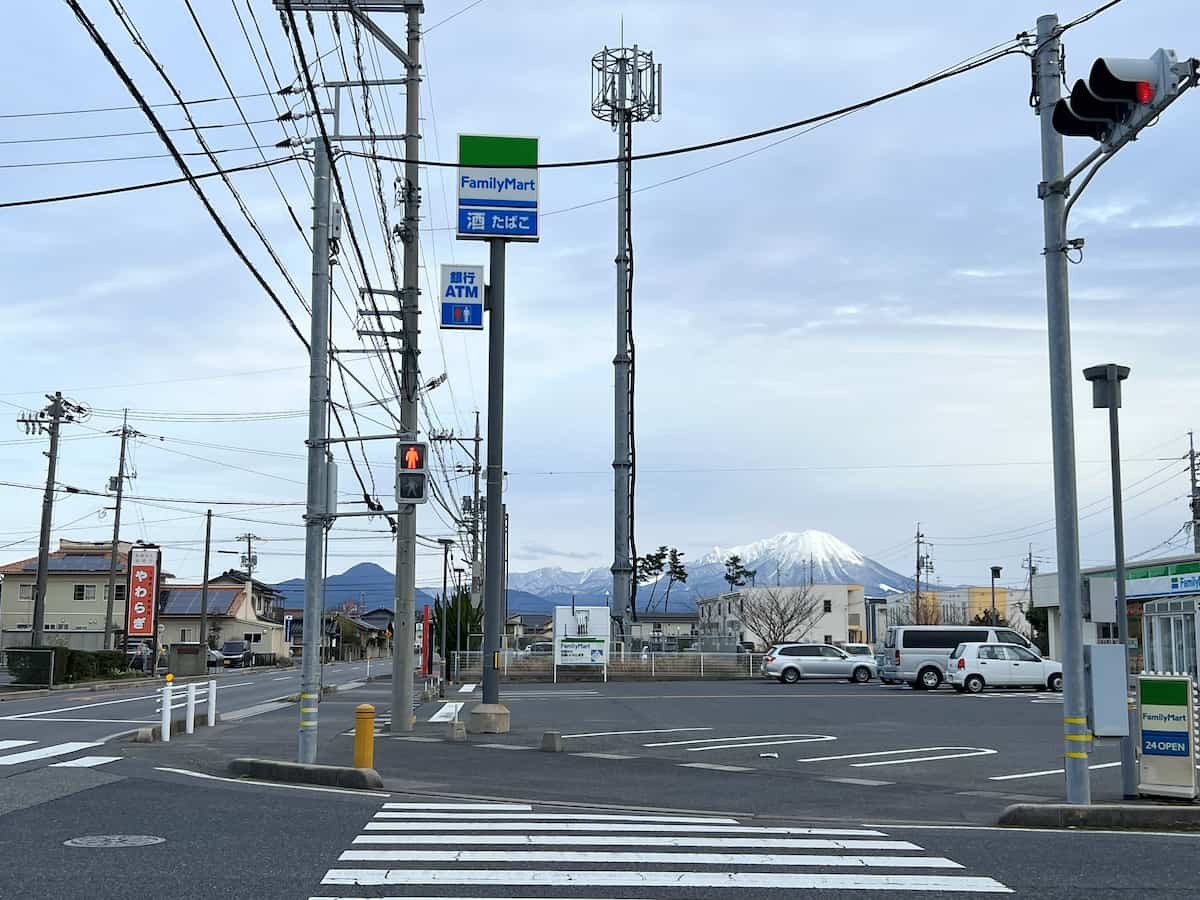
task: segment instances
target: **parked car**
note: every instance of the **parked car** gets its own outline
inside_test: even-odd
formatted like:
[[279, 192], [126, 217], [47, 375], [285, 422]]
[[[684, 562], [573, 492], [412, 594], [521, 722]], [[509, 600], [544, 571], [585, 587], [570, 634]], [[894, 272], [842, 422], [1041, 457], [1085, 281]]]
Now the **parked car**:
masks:
[[889, 626], [882, 643], [875, 652], [880, 679], [885, 685], [905, 681], [915, 689], [936, 689], [945, 679], [950, 655], [959, 644], [977, 642], [1008, 644], [1021, 647], [1036, 653], [1035, 648], [1026, 638], [1010, 628], [989, 626], [919, 625]]
[[148, 660], [152, 657], [153, 652], [149, 646], [144, 643], [129, 644], [126, 650], [127, 665], [129, 669], [139, 671], [148, 671], [150, 667]]
[[795, 683], [804, 678], [839, 678], [861, 683], [869, 681], [876, 673], [876, 664], [872, 658], [851, 655], [832, 645], [813, 643], [774, 644], [767, 652], [760, 667], [760, 673], [765, 677], [776, 678], [785, 683]]
[[212, 648], [208, 648], [207, 653], [207, 664], [209, 668], [220, 668], [224, 666], [225, 656], [221, 651]]
[[553, 641], [538, 641], [529, 645], [526, 652], [531, 655], [552, 654], [554, 649]]
[[1030, 687], [1061, 691], [1063, 680], [1061, 662], [1040, 657], [1025, 648], [1009, 644], [971, 642], [961, 644], [951, 653], [947, 680], [957, 691], [975, 694], [987, 687]]
[[222, 663], [224, 667], [250, 667], [253, 663], [253, 652], [250, 642], [243, 640], [225, 641], [220, 651], [223, 657]]
[[837, 645], [847, 653], [853, 656], [874, 656], [874, 652], [869, 644], [861, 643], [841, 643]]

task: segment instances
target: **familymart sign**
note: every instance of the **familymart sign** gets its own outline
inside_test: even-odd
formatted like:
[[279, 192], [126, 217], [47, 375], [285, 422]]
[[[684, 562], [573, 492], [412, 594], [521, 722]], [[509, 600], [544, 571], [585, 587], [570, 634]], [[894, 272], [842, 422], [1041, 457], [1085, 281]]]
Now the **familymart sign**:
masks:
[[1197, 796], [1195, 715], [1193, 701], [1194, 684], [1190, 676], [1142, 676], [1138, 680], [1139, 741], [1140, 745], [1139, 793], [1192, 799]]
[[457, 237], [461, 239], [499, 239], [522, 241], [539, 240], [538, 217], [538, 138], [473, 135], [459, 135], [459, 167], [457, 171]]

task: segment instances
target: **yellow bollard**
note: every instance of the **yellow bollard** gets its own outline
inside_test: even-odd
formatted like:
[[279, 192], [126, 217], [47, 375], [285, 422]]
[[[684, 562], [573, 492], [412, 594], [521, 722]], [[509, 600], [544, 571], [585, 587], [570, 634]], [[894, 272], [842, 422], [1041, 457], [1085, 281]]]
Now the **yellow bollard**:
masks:
[[374, 706], [370, 704], [361, 704], [356, 707], [355, 717], [354, 768], [373, 768], [373, 752], [375, 712]]

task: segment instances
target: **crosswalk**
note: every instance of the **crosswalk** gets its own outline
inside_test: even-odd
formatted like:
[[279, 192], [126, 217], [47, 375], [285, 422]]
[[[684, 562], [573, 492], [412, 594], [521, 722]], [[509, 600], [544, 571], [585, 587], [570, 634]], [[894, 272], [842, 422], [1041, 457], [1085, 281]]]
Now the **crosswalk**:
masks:
[[90, 768], [121, 760], [119, 756], [88, 755], [80, 756], [76, 754], [104, 746], [103, 742], [85, 741], [70, 741], [55, 743], [45, 743], [33, 740], [17, 739], [0, 739], [0, 773], [6, 767], [12, 767], [38, 763], [52, 767]]
[[733, 817], [563, 812], [514, 803], [420, 803], [386, 802], [324, 875], [319, 889], [308, 900], [365, 900], [395, 897], [399, 887], [407, 898], [449, 896], [482, 900], [499, 895], [515, 900], [552, 897], [562, 900], [580, 900], [601, 896], [629, 898], [628, 891], [654, 889], [654, 896], [685, 898], [703, 890], [705, 896], [758, 896], [768, 890], [838, 891], [850, 896], [860, 891], [1011, 893], [1009, 888], [990, 877], [968, 873], [961, 864], [874, 829], [750, 826]]

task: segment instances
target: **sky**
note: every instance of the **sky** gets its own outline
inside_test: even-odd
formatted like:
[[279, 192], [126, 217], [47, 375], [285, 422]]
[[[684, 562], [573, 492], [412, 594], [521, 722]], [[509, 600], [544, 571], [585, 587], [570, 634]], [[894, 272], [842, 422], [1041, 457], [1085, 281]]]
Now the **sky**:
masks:
[[[638, 549], [672, 544], [690, 557], [790, 530], [824, 529], [899, 572], [911, 572], [917, 523], [930, 541], [938, 579], [986, 584], [990, 565], [1004, 566], [1003, 583], [1022, 583], [1021, 560], [1031, 549], [1043, 572], [1055, 566], [1038, 122], [1029, 107], [1030, 63], [1016, 55], [812, 130], [634, 164], [634, 206]], [[213, 508], [214, 572], [237, 564], [238, 534], [257, 534], [258, 575], [273, 582], [302, 574], [308, 354], [186, 184], [147, 190], [0, 211], [5, 313], [0, 328], [0, 412], [14, 424], [0, 443], [0, 562], [35, 555], [47, 439], [27, 437], [15, 420], [56, 389], [92, 410], [88, 421], [64, 426], [57, 481], [99, 492], [116, 470], [121, 409], [130, 409], [132, 479], [121, 537], [162, 544], [165, 568], [186, 581], [201, 577], [205, 508]], [[542, 161], [606, 158], [616, 153], [616, 135], [589, 112], [590, 57], [604, 46], [637, 43], [663, 65], [663, 118], [635, 125], [635, 152], [682, 147], [806, 118], [910, 83], [1033, 28], [1047, 6], [1019, 0], [793, 3], [426, 0], [421, 154], [424, 159], [453, 160], [458, 132], [539, 136]], [[615, 168], [608, 165], [541, 172], [542, 241], [508, 248], [504, 459], [513, 569], [607, 567], [612, 561], [612, 359], [615, 349]], [[1109, 360], [1131, 366], [1121, 414], [1127, 553], [1161, 555], [1185, 548], [1187, 432], [1198, 424], [1193, 341], [1200, 185], [1191, 177], [1200, 96], [1187, 95], [1103, 169], [1075, 207], [1069, 233], [1086, 239], [1082, 264], [1070, 267], [1074, 370]], [[136, 108], [43, 117], [30, 114], [131, 105], [130, 96], [65, 3], [24, 4], [11, 18], [20, 39], [0, 59], [0, 203], [178, 177], [155, 134], [53, 141], [150, 129]], [[242, 99], [254, 141], [230, 101], [191, 106], [226, 166], [284, 155], [274, 102], [305, 112], [304, 98], [260, 96], [296, 73], [280, 18], [268, 0], [248, 0], [270, 53], [269, 65], [245, 0], [192, 0], [231, 86]], [[432, 427], [471, 434], [476, 409], [487, 419], [487, 336], [437, 331], [433, 299], [440, 263], [487, 263], [485, 245], [452, 239], [453, 170], [423, 169], [421, 379], [448, 378], [426, 394]], [[238, 242], [306, 334], [311, 254], [291, 215], [309, 227], [311, 166], [305, 162], [229, 176], [296, 289], [292, 289], [218, 177], [201, 183]], [[1069, 78], [1082, 77], [1097, 55], [1147, 57], [1161, 46], [1200, 55], [1200, 18], [1190, 0], [1128, 0], [1065, 35]], [[184, 4], [124, 0], [129, 18], [187, 100], [229, 96]], [[1104, 564], [1113, 554], [1106, 421], [1079, 374], [1074, 392], [1083, 563]], [[343, 157], [339, 165], [373, 285], [388, 286], [387, 251], [375, 198], [381, 186], [392, 224], [395, 168]], [[330, 533], [330, 573], [368, 559], [392, 568], [393, 544], [381, 520], [342, 519]], [[105, 1], [81, 3], [151, 103], [173, 97]], [[70, 494], [57, 499], [53, 539], [105, 540], [112, 535], [111, 498]], [[370, 490], [388, 503], [391, 443], [376, 440], [353, 452]], [[326, 80], [344, 78], [337, 37], [322, 13], [313, 40], [299, 16], [309, 64], [320, 54]], [[354, 294], [340, 274], [333, 337], [338, 348], [360, 347], [353, 324]], [[377, 130], [402, 119], [403, 86], [372, 89]], [[391, 396], [378, 356], [342, 356], [377, 396]], [[177, 105], [157, 108], [184, 152], [200, 150]], [[432, 541], [454, 533], [448, 514], [421, 507], [417, 528]], [[441, 551], [427, 545], [418, 559], [418, 585], [441, 585]], [[362, 53], [373, 78], [402, 70], [365, 34]], [[463, 452], [446, 452], [448, 493], [470, 493]], [[376, 403], [355, 408], [362, 434], [387, 432], [389, 419]], [[362, 497], [343, 454], [340, 471], [343, 510]], [[1075, 0], [1057, 10], [1064, 23], [1099, 4]], [[342, 54], [354, 70], [353, 29], [341, 21]], [[403, 16], [379, 13], [378, 22], [401, 38]], [[1068, 166], [1095, 145], [1068, 138]], [[197, 173], [212, 170], [204, 156], [186, 157]], [[338, 269], [357, 265], [344, 246]], [[354, 405], [372, 400], [351, 384]]]

